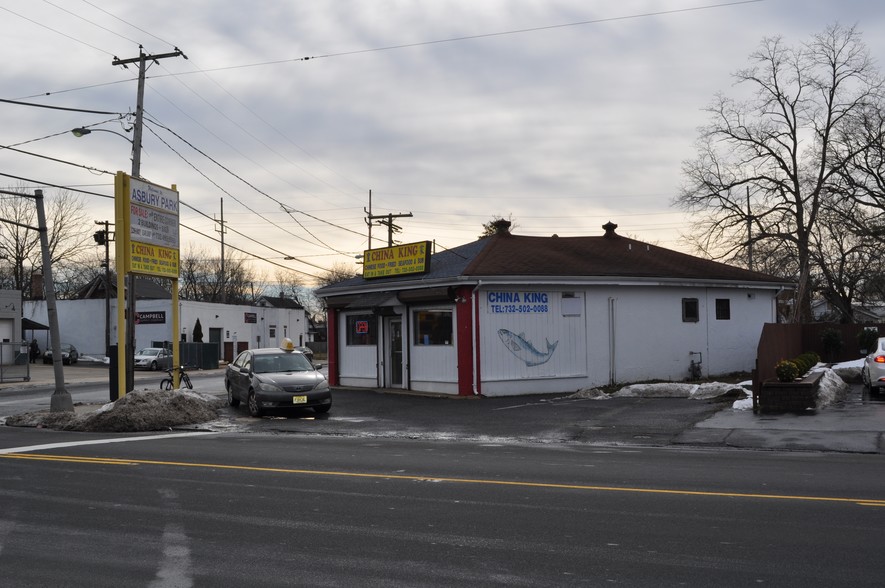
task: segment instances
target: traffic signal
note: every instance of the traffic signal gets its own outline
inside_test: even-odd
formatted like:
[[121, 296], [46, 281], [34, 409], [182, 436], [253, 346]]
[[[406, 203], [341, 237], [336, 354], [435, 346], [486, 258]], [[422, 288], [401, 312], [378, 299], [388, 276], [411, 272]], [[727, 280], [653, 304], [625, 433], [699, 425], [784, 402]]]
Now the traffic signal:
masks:
[[107, 237], [106, 231], [102, 230], [95, 232], [93, 236], [94, 239], [97, 245], [103, 245], [106, 243]]

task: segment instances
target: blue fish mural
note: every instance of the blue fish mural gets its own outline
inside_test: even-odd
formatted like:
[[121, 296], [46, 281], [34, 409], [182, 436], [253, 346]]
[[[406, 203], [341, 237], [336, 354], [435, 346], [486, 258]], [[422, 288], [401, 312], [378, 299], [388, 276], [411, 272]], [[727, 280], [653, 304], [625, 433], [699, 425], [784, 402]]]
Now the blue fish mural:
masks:
[[551, 344], [549, 340], [545, 340], [547, 347], [546, 353], [542, 353], [535, 348], [532, 343], [526, 340], [523, 332], [517, 335], [506, 329], [499, 329], [497, 332], [499, 337], [510, 352], [525, 363], [529, 367], [543, 364], [550, 360], [559, 342], [557, 341]]

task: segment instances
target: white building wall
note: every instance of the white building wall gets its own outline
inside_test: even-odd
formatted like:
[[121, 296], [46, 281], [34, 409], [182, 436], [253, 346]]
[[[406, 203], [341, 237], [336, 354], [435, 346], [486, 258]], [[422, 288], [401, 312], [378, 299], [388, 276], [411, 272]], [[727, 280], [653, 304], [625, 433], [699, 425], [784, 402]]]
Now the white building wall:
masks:
[[[775, 321], [774, 291], [731, 288], [649, 287], [604, 286], [582, 288], [577, 290], [484, 289], [478, 292], [482, 393], [490, 396], [558, 392], [573, 392], [582, 388], [652, 380], [684, 381], [687, 377], [691, 359], [703, 359], [703, 374], [716, 374], [752, 370], [759, 337], [764, 323]], [[682, 303], [684, 298], [697, 298], [699, 308], [699, 321], [683, 322]], [[714, 301], [718, 298], [730, 300], [730, 320], [716, 320]]]
[[[179, 311], [180, 333], [172, 333], [171, 300], [138, 300], [136, 312], [165, 312], [165, 322], [161, 324], [136, 324], [136, 348], [147, 347], [155, 341], [172, 341], [185, 335], [188, 342], [192, 341], [193, 329], [199, 317], [203, 334], [203, 342], [209, 342], [209, 328], [221, 328], [221, 342], [247, 342], [249, 347], [278, 346], [284, 337], [290, 337], [297, 345], [306, 340], [307, 321], [304, 309], [287, 309], [267, 308], [244, 305], [228, 305], [187, 301], [181, 301]], [[72, 344], [83, 354], [98, 358], [105, 357], [105, 300], [57, 300], [59, 327], [62, 342]], [[28, 301], [23, 303], [23, 316], [44, 324], [49, 324], [45, 301]], [[116, 299], [111, 299], [111, 345], [117, 344]], [[47, 330], [35, 333], [41, 348], [45, 349], [49, 335]], [[249, 322], [253, 314], [256, 322]]]

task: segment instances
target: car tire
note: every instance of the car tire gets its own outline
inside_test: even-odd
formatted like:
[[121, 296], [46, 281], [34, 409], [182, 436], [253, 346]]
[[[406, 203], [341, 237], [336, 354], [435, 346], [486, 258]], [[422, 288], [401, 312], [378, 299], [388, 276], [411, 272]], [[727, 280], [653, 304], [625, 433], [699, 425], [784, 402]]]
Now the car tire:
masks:
[[320, 414], [324, 414], [329, 412], [331, 408], [331, 403], [326, 405], [317, 406], [313, 408], [314, 412]]
[[230, 383], [227, 383], [226, 386], [227, 395], [227, 399], [229, 406], [237, 408], [241, 402], [239, 396], [235, 397]]
[[156, 360], [155, 362], [154, 360], [151, 364], [149, 369], [152, 371], [157, 371], [158, 367]]
[[250, 390], [248, 397], [248, 407], [250, 416], [257, 418], [261, 417], [264, 414], [257, 400], [254, 390]]

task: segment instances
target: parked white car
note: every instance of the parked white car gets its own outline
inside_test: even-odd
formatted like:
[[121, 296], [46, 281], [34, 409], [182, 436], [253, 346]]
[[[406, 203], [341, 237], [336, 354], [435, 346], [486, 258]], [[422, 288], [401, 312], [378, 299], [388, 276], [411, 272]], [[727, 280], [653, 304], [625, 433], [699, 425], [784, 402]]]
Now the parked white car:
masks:
[[875, 348], [866, 356], [861, 370], [861, 374], [864, 386], [868, 388], [874, 393], [885, 386], [885, 337], [878, 338]]
[[136, 352], [134, 359], [134, 368], [148, 369], [154, 371], [161, 369], [165, 370], [172, 367], [172, 354], [171, 350], [160, 348], [144, 348]]

